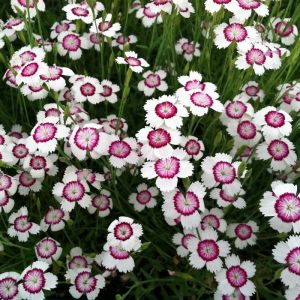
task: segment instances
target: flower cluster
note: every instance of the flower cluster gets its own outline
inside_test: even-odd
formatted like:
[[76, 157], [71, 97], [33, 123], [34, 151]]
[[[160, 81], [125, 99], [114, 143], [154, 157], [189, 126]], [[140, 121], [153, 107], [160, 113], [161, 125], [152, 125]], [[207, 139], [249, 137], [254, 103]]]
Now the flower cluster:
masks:
[[[275, 274], [286, 288], [286, 299], [298, 300], [300, 296], [300, 198], [296, 181], [299, 177], [297, 138], [299, 132], [300, 82], [291, 80], [294, 71], [285, 62], [296, 64], [298, 30], [293, 18], [273, 16], [268, 1], [252, 0], [205, 0], [203, 4], [187, 0], [171, 0], [131, 1], [123, 13], [115, 3], [110, 8], [95, 0], [80, 1], [68, 0], [62, 8], [65, 19], [54, 22], [48, 31], [41, 29], [41, 14], [47, 9], [43, 0], [10, 0], [13, 15], [0, 22], [0, 48], [7, 48], [0, 57], [6, 68], [3, 78], [12, 95], [17, 95], [11, 109], [22, 113], [21, 123], [8, 127], [5, 121], [0, 126], [0, 215], [4, 228], [0, 235], [0, 252], [13, 259], [10, 248], [20, 250], [25, 268], [22, 272], [4, 272], [0, 274], [0, 298], [7, 300], [29, 299], [34, 300], [44, 299], [57, 285], [61, 278], [74, 299], [85, 298], [92, 300], [115, 278], [135, 282], [130, 291], [141, 285], [131, 273], [136, 265], [147, 261], [152, 268], [141, 268], [140, 274], [147, 279], [141, 283], [150, 283], [153, 272], [163, 276], [162, 265], [166, 263], [170, 276], [190, 279], [192, 275], [181, 272], [180, 267], [199, 275], [211, 273], [210, 279], [203, 281], [215, 299], [250, 299], [265, 282], [253, 279], [256, 274], [255, 256], [244, 260], [246, 254], [264, 239], [264, 230], [272, 238], [281, 240], [273, 247], [274, 260], [283, 265], [280, 274]], [[219, 56], [226, 50], [223, 71], [211, 69], [209, 53], [214, 51]], [[192, 22], [189, 17], [196, 17], [202, 6], [203, 20], [176, 32], [171, 32], [170, 27]], [[146, 35], [130, 32], [134, 17], [142, 24]], [[275, 86], [276, 94], [271, 92], [272, 82], [278, 74], [286, 76], [286, 81]], [[269, 14], [269, 24], [257, 23], [254, 19], [263, 22]], [[155, 40], [157, 32], [162, 32], [160, 43]], [[149, 256], [140, 253], [152, 246]], [[267, 71], [271, 78], [261, 80]], [[232, 82], [225, 81], [226, 71]], [[165, 252], [160, 242], [168, 245]], [[143, 244], [141, 238], [143, 234], [147, 242]], [[149, 47], [144, 44], [150, 36]], [[32, 253], [26, 258], [24, 250]], [[153, 62], [154, 47], [157, 56]], [[271, 230], [264, 222], [268, 219]], [[117, 277], [118, 272], [127, 274]]]

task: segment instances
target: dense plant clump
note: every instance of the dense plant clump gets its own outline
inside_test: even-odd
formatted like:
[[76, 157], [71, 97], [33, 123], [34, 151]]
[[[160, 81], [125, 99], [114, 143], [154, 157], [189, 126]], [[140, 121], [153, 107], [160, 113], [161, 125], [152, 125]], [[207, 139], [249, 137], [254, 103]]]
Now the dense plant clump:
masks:
[[112, 0], [10, 0], [0, 5], [0, 61], [1, 65], [0, 146], [0, 300], [80, 299], [211, 299], [220, 300], [277, 299], [300, 300], [300, 192], [299, 188], [300, 152], [300, 59], [300, 41], [297, 30], [300, 19], [300, 6], [294, 0]]

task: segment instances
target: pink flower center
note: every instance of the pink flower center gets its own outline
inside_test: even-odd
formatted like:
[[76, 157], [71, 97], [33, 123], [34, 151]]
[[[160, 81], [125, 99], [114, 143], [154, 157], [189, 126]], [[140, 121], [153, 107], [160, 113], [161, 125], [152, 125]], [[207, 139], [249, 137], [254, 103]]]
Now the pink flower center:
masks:
[[114, 246], [110, 246], [109, 251], [112, 257], [117, 260], [122, 260], [127, 259], [129, 258], [129, 254], [128, 252], [124, 250], [119, 247], [115, 246], [114, 248]]
[[[34, 4], [33, 0], [18, 0], [18, 3], [22, 6], [26, 8], [28, 7], [29, 8], [34, 8]], [[28, 1], [28, 6], [27, 4]]]
[[49, 225], [52, 225], [60, 223], [65, 215], [64, 211], [59, 209], [50, 209], [45, 216], [45, 223]]
[[160, 86], [161, 82], [160, 76], [156, 74], [149, 74], [144, 81], [144, 84], [149, 88], [154, 88]]
[[195, 89], [199, 89], [203, 90], [205, 84], [200, 82], [199, 80], [191, 80], [187, 82], [186, 83], [184, 87], [186, 91], [194, 90]]
[[262, 65], [265, 63], [266, 59], [266, 57], [263, 51], [259, 49], [255, 48], [253, 48], [247, 52], [246, 55], [246, 60], [249, 65], [255, 65], [253, 64]]
[[89, 11], [86, 9], [82, 7], [74, 7], [76, 8], [72, 8], [71, 10], [73, 14], [79, 17], [87, 17], [89, 15]]
[[213, 2], [220, 5], [225, 4], [227, 4], [231, 2], [231, 0], [213, 0]]
[[213, 168], [213, 173], [215, 181], [222, 184], [229, 184], [233, 182], [236, 176], [236, 171], [234, 167], [231, 163], [220, 161], [221, 162], [217, 162]]
[[57, 132], [57, 128], [54, 124], [50, 123], [41, 123], [35, 130], [33, 134], [33, 138], [36, 143], [44, 143], [49, 141], [55, 138], [56, 132]]
[[110, 205], [110, 201], [108, 197], [108, 196], [102, 194], [100, 195], [95, 195], [97, 196], [93, 197], [92, 202], [93, 207], [94, 207], [100, 211], [104, 211], [108, 209]]
[[274, 160], [279, 161], [280, 161], [286, 158], [289, 154], [289, 150], [288, 146], [285, 142], [278, 140], [273, 140], [269, 145], [267, 149], [269, 154], [271, 155]]
[[243, 102], [239, 101], [235, 101], [230, 103], [225, 107], [226, 114], [229, 118], [236, 119], [240, 119], [246, 113], [247, 109], [247, 107]]
[[73, 256], [68, 265], [69, 266], [69, 270], [70, 269], [87, 268], [88, 267], [88, 263], [85, 257], [81, 256]]
[[42, 156], [35, 156], [33, 157], [32, 157], [29, 164], [30, 164], [31, 168], [35, 170], [39, 170], [46, 169], [47, 164], [46, 159]]
[[125, 60], [129, 66], [133, 66], [133, 67], [137, 66], [141, 66], [141, 61], [138, 59], [134, 57], [126, 57]]
[[76, 202], [82, 200], [83, 197], [85, 193], [85, 189], [83, 185], [80, 182], [76, 181], [71, 181], [64, 186], [63, 191], [63, 196], [67, 201], [72, 202]]
[[233, 41], [237, 42], [241, 42], [245, 40], [247, 38], [248, 34], [246, 28], [241, 24], [237, 23], [233, 23], [224, 28], [224, 35], [226, 40], [230, 42], [234, 42]]
[[9, 200], [9, 197], [7, 192], [5, 190], [4, 192], [4, 196], [3, 194], [2, 198], [0, 198], [0, 207], [4, 207], [8, 204]]
[[61, 114], [59, 110], [55, 108], [52, 108], [45, 111], [45, 117], [56, 117], [61, 115], [59, 114]]
[[184, 216], [189, 216], [194, 214], [199, 209], [200, 205], [199, 199], [196, 194], [190, 191], [189, 190], [184, 198], [184, 196], [181, 192], [177, 192], [175, 195], [173, 199], [175, 208], [178, 213]]
[[160, 129], [150, 131], [147, 137], [149, 141], [149, 145], [153, 148], [159, 148], [163, 147], [167, 145], [171, 142], [171, 137], [169, 133], [165, 130], [160, 128]]
[[159, 14], [157, 13], [153, 13], [150, 8], [145, 7], [143, 10], [143, 13], [145, 17], [150, 18], [154, 18]]
[[298, 198], [295, 194], [291, 193], [283, 193], [277, 200], [274, 207], [278, 217], [284, 222], [287, 223], [291, 223], [298, 222], [300, 219], [300, 198]]
[[209, 215], [204, 216], [201, 221], [201, 226], [202, 230], [209, 228], [219, 229], [220, 225], [220, 221], [218, 217], [217, 216], [213, 214], [209, 214]]
[[205, 108], [210, 107], [213, 105], [213, 101], [211, 97], [208, 94], [200, 92], [195, 92], [197, 93], [193, 93], [190, 98], [192, 103], [196, 106]]
[[70, 26], [68, 23], [61, 23], [63, 24], [58, 24], [55, 28], [55, 32], [58, 33], [65, 32], [63, 31], [68, 31]]
[[0, 178], [0, 191], [6, 190], [10, 188], [12, 185], [12, 180], [9, 176], [5, 175], [1, 175]]
[[285, 118], [284, 114], [281, 113], [276, 111], [269, 111], [265, 116], [265, 120], [268, 126], [270, 126], [274, 128], [278, 128], [283, 126], [285, 123]]
[[65, 50], [73, 52], [72, 51], [76, 52], [80, 47], [81, 45], [81, 41], [79, 37], [74, 34], [68, 34], [63, 38], [62, 45]]
[[188, 155], [195, 156], [199, 154], [201, 149], [201, 145], [200, 144], [197, 140], [193, 139], [189, 139], [185, 145], [185, 149]]
[[145, 205], [150, 201], [152, 196], [150, 192], [147, 190], [143, 190], [145, 191], [142, 191], [138, 193], [137, 192], [136, 199], [140, 204]]
[[86, 127], [84, 128], [82, 128], [78, 129], [74, 137], [74, 142], [76, 146], [82, 150], [84, 150], [93, 151], [95, 147], [99, 144], [99, 134], [97, 130], [98, 129]]
[[13, 300], [19, 294], [17, 282], [18, 281], [13, 278], [8, 276], [9, 277], [6, 277], [1, 280], [0, 281], [0, 298], [4, 300]]
[[21, 74], [24, 77], [30, 77], [34, 75], [38, 71], [39, 67], [38, 63], [33, 62], [28, 64], [22, 69]]
[[75, 286], [76, 290], [80, 293], [87, 294], [93, 292], [96, 288], [97, 283], [97, 279], [93, 276], [92, 277], [90, 272], [83, 271], [85, 272], [81, 272], [76, 276], [75, 281]]
[[239, 266], [233, 266], [229, 268], [226, 273], [226, 277], [230, 285], [235, 288], [239, 288], [245, 285], [247, 281], [247, 274], [245, 270]]
[[295, 247], [297, 248], [292, 249], [288, 254], [285, 260], [288, 266], [288, 270], [294, 274], [300, 276], [300, 247]]
[[38, 256], [44, 259], [46, 259], [50, 258], [54, 255], [55, 255], [58, 249], [58, 247], [55, 241], [51, 239], [46, 238], [38, 243], [36, 247], [36, 249]]
[[174, 157], [169, 157], [171, 158], [161, 159], [157, 160], [155, 163], [154, 168], [157, 175], [161, 178], [171, 179], [175, 177], [179, 173], [180, 169], [180, 161], [178, 158]]
[[85, 96], [87, 97], [92, 96], [94, 95], [96, 90], [95, 86], [90, 83], [86, 83], [84, 84], [80, 87], [80, 89], [81, 93]]
[[109, 21], [104, 21], [106, 22], [100, 22], [98, 26], [98, 29], [102, 32], [109, 30], [112, 26]]
[[112, 95], [112, 88], [106, 85], [101, 86], [103, 87], [103, 92], [100, 94], [104, 97], [108, 97]]
[[155, 111], [158, 116], [163, 119], [168, 119], [174, 117], [177, 113], [177, 108], [175, 105], [168, 101], [164, 101], [166, 102], [159, 103], [155, 108]]
[[236, 197], [228, 195], [224, 190], [220, 190], [220, 193], [219, 194], [222, 199], [223, 200], [227, 202], [232, 203], [236, 201], [237, 199]]
[[256, 134], [256, 127], [252, 122], [248, 121], [244, 121], [240, 123], [237, 128], [237, 132], [241, 138], [246, 140], [250, 140], [254, 138], [255, 138]]
[[214, 260], [218, 258], [219, 256], [219, 247], [217, 243], [213, 240], [211, 240], [207, 239], [207, 240], [200, 241], [198, 244], [197, 251], [198, 254], [204, 261], [209, 262]]
[[247, 86], [245, 89], [246, 94], [251, 97], [255, 97], [258, 96], [259, 88], [257, 86], [251, 85], [253, 86]]
[[124, 141], [115, 141], [113, 142], [112, 142], [109, 148], [109, 154], [118, 158], [123, 159], [129, 156], [132, 150], [131, 146], [127, 143]]
[[130, 38], [128, 37], [122, 36], [124, 35], [119, 35], [116, 40], [118, 44], [123, 45], [126, 43], [129, 43], [130, 42]]
[[238, 224], [235, 228], [235, 233], [238, 238], [244, 241], [245, 240], [249, 239], [252, 235], [253, 232], [252, 227], [246, 224]]
[[16, 218], [13, 225], [14, 225], [14, 229], [18, 232], [19, 232], [23, 233], [29, 231], [32, 226], [32, 222], [29, 222], [28, 220], [28, 216], [20, 216]]
[[9, 21], [5, 24], [5, 28], [9, 29], [13, 29], [13, 27], [18, 25], [24, 22], [22, 21], [24, 20], [18, 19], [14, 19]]
[[126, 222], [122, 222], [115, 226], [114, 231], [114, 235], [118, 240], [125, 241], [132, 237], [133, 235], [133, 230], [131, 225], [130, 224]]
[[36, 179], [32, 178], [32, 176], [27, 172], [22, 172], [20, 175], [19, 179], [20, 185], [24, 186], [25, 187], [29, 187], [33, 186], [36, 182]]
[[187, 43], [183, 43], [181, 47], [182, 47], [183, 52], [189, 55], [191, 55], [195, 52], [196, 46], [195, 48], [195, 44], [186, 42]]
[[26, 157], [29, 152], [25, 145], [23, 144], [19, 144], [15, 146], [14, 146], [12, 150], [13, 155], [19, 159], [21, 159], [25, 157]]
[[259, 1], [255, 0], [237, 0], [238, 3], [240, 7], [246, 10], [253, 9], [259, 8], [258, 7], [262, 4]]
[[188, 242], [190, 239], [195, 237], [195, 235], [190, 233], [183, 235], [182, 240], [181, 238], [181, 243], [184, 248], [187, 249], [188, 249]]

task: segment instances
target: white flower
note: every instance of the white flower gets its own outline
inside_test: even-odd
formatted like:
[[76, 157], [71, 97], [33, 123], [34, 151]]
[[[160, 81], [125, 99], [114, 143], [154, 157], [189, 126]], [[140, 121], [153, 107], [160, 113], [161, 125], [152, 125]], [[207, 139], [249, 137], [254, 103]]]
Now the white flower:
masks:
[[57, 38], [58, 41], [57, 48], [58, 53], [62, 56], [68, 55], [72, 60], [79, 60], [82, 55], [82, 49], [87, 49], [88, 47], [88, 43], [85, 37], [80, 37], [77, 33], [66, 31], [64, 31], [59, 34]]
[[300, 286], [296, 286], [296, 287], [288, 289], [289, 290], [286, 290], [285, 296], [287, 300], [297, 300], [298, 297], [299, 299], [300, 293]]
[[248, 81], [242, 88], [242, 93], [238, 95], [242, 100], [246, 101], [246, 102], [250, 100], [250, 99], [263, 101], [265, 94], [263, 90], [262, 90], [257, 82], [253, 81]]
[[223, 212], [221, 209], [217, 208], [213, 208], [209, 210], [206, 209], [202, 215], [201, 216], [201, 226], [200, 226], [202, 230], [206, 230], [207, 228], [211, 228], [217, 231], [224, 232], [226, 232], [225, 231], [227, 227], [227, 223], [223, 218], [224, 213]]
[[267, 160], [271, 159], [271, 166], [272, 170], [277, 171], [284, 171], [288, 167], [295, 165], [297, 158], [295, 151], [294, 152], [295, 147], [288, 139], [284, 138], [276, 139], [272, 139], [268, 138], [266, 141], [258, 145], [256, 149], [256, 152], [258, 159]]
[[80, 268], [76, 269], [69, 269], [65, 275], [66, 279], [69, 279], [72, 285], [69, 289], [69, 292], [74, 299], [78, 299], [85, 295], [88, 300], [93, 300], [97, 298], [100, 290], [104, 288], [105, 284], [105, 280], [103, 276], [99, 274], [97, 275], [92, 275], [91, 269], [87, 268]]
[[93, 22], [93, 16], [92, 9], [88, 6], [80, 4], [69, 4], [62, 7], [62, 10], [66, 12], [66, 14], [67, 20], [71, 21], [80, 20], [84, 22], [85, 23], [89, 24]]
[[44, 50], [43, 49], [39, 47], [35, 47], [31, 48], [30, 46], [24, 46], [17, 51], [13, 54], [10, 60], [10, 65], [14, 67], [19, 66], [23, 66], [28, 63], [35, 61], [38, 62], [42, 62], [44, 59], [46, 54]]
[[221, 207], [226, 207], [232, 204], [235, 208], [241, 209], [246, 207], [246, 203], [244, 199], [242, 197], [245, 193], [245, 192], [242, 188], [237, 194], [233, 195], [235, 196], [229, 195], [223, 190], [218, 188], [214, 188], [211, 192], [210, 194], [210, 198], [217, 200], [217, 205]]
[[40, 226], [30, 221], [29, 220], [27, 207], [23, 206], [16, 212], [11, 214], [8, 220], [11, 225], [8, 229], [7, 234], [11, 237], [17, 237], [20, 242], [25, 242], [29, 239], [29, 235], [32, 234], [37, 234], [40, 230]]
[[194, 238], [189, 239], [187, 243], [189, 252], [190, 250], [189, 262], [192, 266], [197, 269], [201, 269], [206, 265], [207, 270], [213, 273], [220, 271], [223, 265], [221, 257], [227, 257], [230, 252], [230, 246], [228, 242], [223, 240], [218, 241], [218, 236], [217, 232], [212, 229], [207, 229], [204, 231], [199, 231], [200, 239]]
[[110, 192], [104, 189], [103, 189], [97, 194], [95, 194], [91, 195], [92, 199], [91, 204], [88, 208], [88, 212], [91, 214], [97, 212], [98, 216], [102, 218], [108, 216], [110, 213], [113, 207], [113, 203]]
[[100, 84], [101, 84], [102, 88], [103, 91], [100, 94], [100, 101], [107, 101], [110, 103], [116, 103], [118, 100], [116, 93], [120, 91], [120, 87], [117, 85], [108, 80], [102, 80]]
[[42, 181], [44, 180], [43, 176], [42, 178], [33, 178], [29, 172], [25, 171], [18, 171], [18, 173], [15, 177], [19, 184], [18, 191], [19, 194], [24, 196], [28, 195], [30, 191], [37, 192], [41, 190], [42, 188]]
[[189, 240], [195, 238], [196, 238], [197, 234], [195, 229], [191, 230], [184, 229], [183, 232], [184, 233], [177, 233], [173, 235], [172, 241], [176, 246], [177, 244], [177, 250], [176, 248], [177, 254], [181, 257], [186, 257], [189, 255], [188, 244]]
[[41, 78], [41, 75], [45, 75], [48, 71], [48, 67], [46, 63], [35, 61], [31, 61], [21, 67], [16, 76], [16, 83], [19, 85], [24, 84], [33, 85], [41, 85], [43, 82]]
[[189, 159], [193, 159], [196, 161], [200, 160], [201, 159], [203, 155], [203, 151], [205, 150], [204, 143], [196, 137], [194, 136], [188, 136], [186, 137], [181, 137], [181, 145], [184, 149]]
[[152, 0], [149, 4], [149, 8], [155, 13], [159, 13], [164, 12], [170, 14], [171, 14], [172, 10], [172, 0], [163, 0], [165, 1], [157, 0]]
[[55, 240], [51, 238], [47, 237], [38, 242], [35, 246], [35, 252], [38, 260], [41, 261], [48, 263], [50, 266], [52, 263], [54, 259], [54, 261], [58, 260], [62, 253], [62, 248], [59, 243]]
[[[21, 10], [27, 17], [34, 18], [36, 15], [37, 14], [36, 9], [43, 12], [46, 8], [45, 9], [45, 4], [43, 0], [36, 0], [36, 5], [34, 1], [35, 0], [12, 0], [10, 1], [12, 9], [16, 14], [18, 14], [18, 10]], [[29, 11], [29, 16], [28, 14]]]
[[156, 206], [157, 202], [155, 198], [159, 193], [158, 189], [155, 187], [149, 187], [144, 183], [137, 185], [137, 191], [136, 193], [132, 193], [129, 197], [129, 203], [133, 204], [135, 211], [139, 212], [145, 209], [146, 208], [152, 208]]
[[72, 22], [66, 21], [65, 20], [60, 22], [56, 22], [51, 26], [51, 30], [50, 37], [52, 39], [58, 38], [56, 37], [62, 32], [71, 32], [76, 30], [76, 28], [75, 24], [70, 23]]
[[152, 26], [152, 25], [156, 23], [158, 24], [163, 22], [163, 20], [161, 14], [159, 13], [154, 12], [151, 10], [150, 3], [147, 3], [145, 7], [141, 7], [137, 9], [136, 16], [136, 18], [141, 19], [142, 21], [143, 26], [147, 28]]
[[176, 149], [169, 157], [156, 160], [158, 161], [145, 162], [141, 170], [142, 178], [152, 179], [156, 178], [156, 185], [161, 191], [166, 192], [171, 191], [176, 188], [178, 182], [178, 178], [185, 178], [191, 176], [193, 173], [193, 166], [186, 158], [185, 152], [180, 149]]
[[295, 42], [296, 38], [298, 35], [298, 29], [296, 25], [292, 24], [291, 23], [291, 19], [289, 18], [285, 18], [283, 19], [272, 17], [270, 21], [272, 26], [272, 30], [269, 30], [268, 34], [268, 38], [271, 40], [275, 39], [276, 40], [280, 40], [281, 43], [285, 45], [291, 45]]
[[175, 46], [176, 53], [184, 56], [184, 58], [188, 61], [192, 61], [193, 57], [199, 57], [201, 52], [200, 53], [199, 46], [200, 46], [199, 43], [195, 42], [191, 42], [187, 39], [186, 38], [182, 38], [180, 39], [179, 39]]
[[37, 151], [35, 154], [29, 155], [24, 158], [23, 163], [23, 169], [30, 173], [33, 179], [34, 178], [43, 178], [46, 174], [51, 176], [55, 176], [57, 174], [58, 170], [58, 168], [53, 164], [57, 161], [58, 157], [56, 154], [53, 154], [47, 155]]
[[138, 58], [138, 54], [132, 51], [128, 51], [126, 52], [125, 53], [125, 58], [121, 57], [117, 57], [115, 61], [119, 64], [125, 64], [129, 66], [129, 67], [133, 72], [140, 73], [142, 72], [144, 67], [149, 67], [149, 64], [142, 58]]
[[245, 296], [252, 296], [255, 292], [255, 286], [249, 278], [253, 277], [255, 273], [255, 265], [251, 261], [247, 261], [241, 262], [238, 256], [234, 255], [229, 255], [225, 260], [226, 268], [221, 269], [221, 271], [216, 274], [216, 279], [218, 284], [217, 290], [223, 294], [230, 296], [238, 290]]
[[156, 99], [152, 99], [148, 100], [144, 106], [146, 113], [146, 121], [151, 127], [158, 128], [166, 126], [170, 128], [175, 129], [182, 127], [183, 123], [182, 117], [188, 117], [188, 111], [183, 105], [178, 103], [175, 96], [169, 96], [165, 95]]
[[116, 246], [110, 246], [107, 242], [104, 246], [104, 251], [99, 254], [101, 255], [96, 256], [95, 260], [98, 264], [103, 266], [104, 267], [109, 270], [117, 269], [120, 272], [124, 273], [131, 272], [133, 269], [135, 265], [134, 261], [132, 257], [128, 251], [126, 251], [120, 247]]
[[256, 237], [255, 233], [258, 232], [258, 228], [257, 224], [253, 221], [250, 221], [246, 223], [229, 224], [227, 228], [226, 234], [231, 238], [236, 238], [235, 241], [235, 247], [239, 249], [243, 249], [247, 247], [248, 245], [252, 246], [256, 244], [257, 237]]
[[121, 33], [117, 33], [112, 41], [112, 46], [114, 47], [118, 46], [120, 50], [123, 50], [125, 46], [126, 45], [133, 44], [137, 42], [137, 37], [135, 35], [131, 35], [125, 36]]
[[[241, 162], [232, 162], [232, 158], [230, 155], [223, 153], [218, 153], [214, 156], [208, 156], [201, 162], [201, 167], [203, 171], [202, 177], [202, 181], [207, 188], [217, 187], [217, 186], [221, 185], [223, 190], [229, 195], [232, 196], [238, 193], [241, 188], [241, 184], [237, 177], [238, 173], [238, 168]], [[243, 177], [246, 174], [242, 174]]]
[[41, 219], [40, 226], [42, 231], [47, 231], [50, 227], [50, 230], [54, 232], [62, 230], [65, 226], [65, 224], [69, 219], [69, 213], [61, 209], [58, 209], [51, 207], [49, 209], [42, 220]]
[[57, 276], [51, 273], [45, 271], [50, 267], [46, 262], [38, 261], [35, 262], [24, 270], [21, 275], [22, 282], [19, 285], [19, 291], [22, 299], [27, 300], [37, 299], [41, 300], [45, 299], [45, 296], [43, 290], [51, 290], [55, 288], [58, 280]]
[[1, 299], [16, 300], [21, 300], [21, 297], [19, 293], [18, 283], [20, 279], [20, 274], [19, 274], [15, 272], [3, 272], [5, 273], [0, 274], [0, 297]]
[[91, 269], [92, 267], [93, 259], [87, 256], [83, 255], [82, 249], [79, 247], [75, 247], [71, 249], [70, 253], [71, 254], [67, 256], [67, 260], [66, 264], [68, 269], [73, 269], [71, 270], [85, 268]]
[[120, 31], [121, 27], [120, 23], [111, 23], [112, 15], [110, 13], [106, 15], [105, 20], [103, 17], [99, 19], [97, 19], [94, 21], [96, 22], [91, 25], [90, 31], [94, 33], [98, 33], [110, 38], [116, 35], [117, 32]]
[[148, 160], [155, 160], [159, 158], [166, 158], [170, 156], [173, 151], [172, 145], [178, 145], [181, 140], [180, 132], [178, 130], [174, 130], [161, 128], [153, 129], [150, 127], [145, 127], [140, 130], [136, 135], [138, 141], [142, 143], [141, 152], [144, 158]]
[[178, 189], [163, 194], [164, 202], [162, 208], [165, 217], [174, 219], [178, 218], [182, 226], [187, 229], [195, 228], [200, 225], [201, 218], [200, 211], [205, 211], [204, 201], [204, 197], [206, 194], [205, 187], [198, 181], [191, 184], [185, 194], [181, 193]]
[[259, 39], [259, 35], [255, 28], [251, 26], [244, 26], [243, 23], [234, 17], [229, 20], [229, 24], [223, 23], [217, 26], [214, 30], [216, 36], [214, 40], [215, 45], [219, 48], [225, 48], [229, 47], [232, 43], [236, 43], [238, 49], [242, 50], [243, 48], [247, 48], [251, 47], [253, 43], [257, 42]]
[[234, 14], [237, 19], [244, 20], [249, 19], [252, 13], [252, 11], [254, 11], [261, 17], [265, 17], [269, 14], [269, 10], [267, 5], [262, 3], [258, 0], [233, 0], [225, 7]]
[[292, 131], [292, 126], [291, 124], [292, 120], [291, 116], [284, 111], [278, 110], [272, 106], [267, 106], [255, 113], [253, 120], [254, 123], [263, 128], [261, 130], [265, 138], [278, 138], [286, 136], [289, 136]]
[[87, 194], [90, 190], [88, 184], [83, 180], [79, 181], [76, 174], [72, 172], [66, 172], [63, 178], [63, 183], [59, 182], [54, 185], [52, 192], [55, 197], [60, 203], [62, 209], [68, 212], [72, 211], [77, 203], [83, 208], [87, 208], [91, 203], [91, 197]]
[[143, 75], [144, 80], [143, 80], [138, 83], [138, 90], [144, 92], [145, 96], [152, 96], [156, 89], [163, 92], [167, 91], [168, 87], [167, 83], [162, 79], [166, 79], [166, 72], [162, 70], [159, 70], [155, 72], [149, 71], [145, 72]]
[[69, 134], [69, 130], [66, 126], [58, 124], [60, 118], [56, 117], [48, 117], [37, 123], [32, 130], [30, 135], [27, 139], [26, 146], [29, 150], [32, 153], [38, 150], [43, 153], [47, 154], [55, 151], [57, 144], [57, 140], [66, 138]]
[[143, 233], [142, 227], [140, 224], [134, 223], [134, 220], [128, 217], [119, 217], [118, 219], [113, 221], [109, 226], [108, 229], [107, 244], [114, 247], [119, 247], [127, 251], [137, 251], [141, 247], [141, 243], [140, 238]]
[[300, 232], [300, 200], [296, 185], [285, 183], [278, 181], [274, 181], [271, 186], [272, 186], [272, 192], [268, 191], [264, 193], [263, 198], [260, 202], [260, 210], [265, 217], [271, 217], [269, 222], [271, 227], [279, 232], [289, 232], [293, 230], [296, 234]]
[[[282, 271], [280, 276], [281, 280], [284, 284], [290, 288], [300, 287], [299, 285], [300, 275], [300, 235], [291, 235], [286, 242], [280, 241], [275, 247], [272, 252], [275, 260], [280, 263], [287, 267]], [[300, 289], [299, 292], [300, 294]]]

